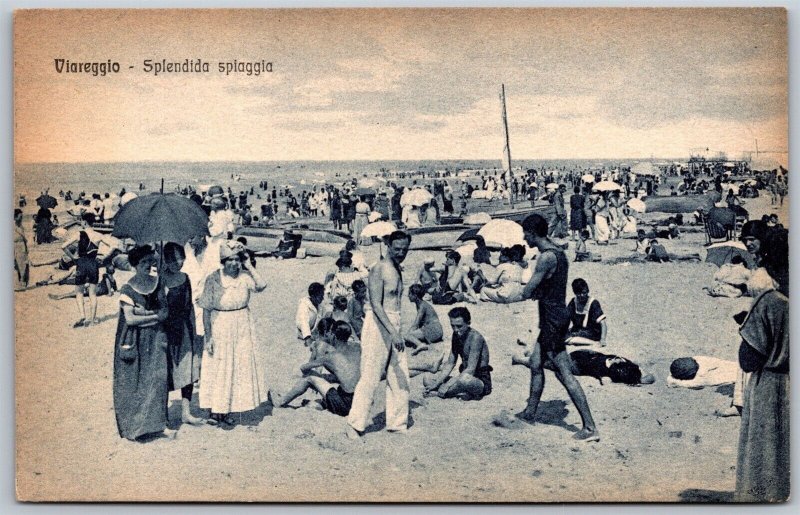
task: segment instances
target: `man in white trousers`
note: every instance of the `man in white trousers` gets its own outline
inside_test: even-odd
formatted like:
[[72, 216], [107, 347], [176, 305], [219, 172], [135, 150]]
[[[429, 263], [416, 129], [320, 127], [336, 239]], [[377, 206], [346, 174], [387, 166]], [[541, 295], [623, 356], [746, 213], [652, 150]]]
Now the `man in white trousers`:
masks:
[[395, 231], [386, 238], [387, 255], [371, 268], [368, 281], [368, 285], [371, 310], [367, 310], [361, 335], [361, 352], [360, 379], [355, 389], [352, 405], [347, 421], [346, 433], [349, 438], [356, 439], [362, 435], [367, 425], [375, 391], [385, 369], [386, 373], [386, 430], [396, 432], [406, 432], [409, 410], [409, 387], [410, 383], [405, 341], [400, 331], [400, 311], [403, 288], [402, 275], [400, 265], [408, 253], [411, 237], [403, 231]]

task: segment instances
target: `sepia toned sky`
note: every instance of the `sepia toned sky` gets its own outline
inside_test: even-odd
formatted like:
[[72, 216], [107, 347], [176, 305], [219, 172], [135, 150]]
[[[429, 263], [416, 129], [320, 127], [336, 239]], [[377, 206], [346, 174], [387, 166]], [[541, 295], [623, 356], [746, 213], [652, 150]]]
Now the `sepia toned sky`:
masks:
[[[17, 11], [14, 27], [15, 162], [391, 159], [500, 159], [503, 144], [499, 92], [505, 83], [513, 159], [568, 158], [687, 157], [692, 148], [707, 147], [736, 157], [745, 150], [771, 150], [788, 148], [786, 16], [783, 9], [675, 10], [461, 10], [99, 11]], [[144, 59], [182, 61], [187, 58], [210, 62], [210, 74], [149, 74], [142, 71]], [[104, 76], [56, 72], [53, 60], [120, 62], [120, 73]], [[219, 74], [216, 63], [235, 60], [273, 62], [273, 72], [256, 76]]]

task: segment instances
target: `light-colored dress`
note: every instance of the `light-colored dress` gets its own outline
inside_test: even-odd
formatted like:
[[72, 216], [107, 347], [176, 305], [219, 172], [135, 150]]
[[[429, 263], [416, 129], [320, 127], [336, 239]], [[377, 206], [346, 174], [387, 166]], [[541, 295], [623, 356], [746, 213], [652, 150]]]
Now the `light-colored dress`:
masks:
[[371, 238], [365, 238], [362, 242], [360, 235], [363, 230], [369, 222], [368, 217], [370, 210], [369, 204], [362, 202], [358, 202], [356, 205], [356, 214], [353, 227], [353, 239], [360, 245], [371, 245]]
[[22, 228], [15, 225], [14, 232], [14, 251], [15, 283], [15, 288], [25, 287], [28, 285], [30, 264], [28, 251], [27, 238]]
[[217, 271], [207, 277], [203, 292], [198, 300], [198, 306], [211, 311], [211, 334], [210, 343], [213, 347], [213, 355], [208, 354], [208, 344], [204, 350], [202, 362], [199, 405], [216, 413], [244, 412], [254, 409], [267, 399], [267, 389], [255, 349], [254, 332], [248, 306], [251, 292], [256, 290], [255, 281], [249, 273], [243, 272], [234, 278]]
[[608, 242], [610, 237], [609, 216], [609, 209], [608, 202], [602, 198], [598, 200], [596, 207], [597, 211], [595, 217], [595, 237], [597, 242], [602, 243]]
[[485, 287], [481, 289], [480, 298], [483, 301], [487, 301], [499, 303], [510, 303], [522, 301], [522, 294], [523, 286], [522, 281], [523, 269], [517, 263], [502, 263], [496, 267], [497, 277], [495, 281], [497, 286], [491, 287]]

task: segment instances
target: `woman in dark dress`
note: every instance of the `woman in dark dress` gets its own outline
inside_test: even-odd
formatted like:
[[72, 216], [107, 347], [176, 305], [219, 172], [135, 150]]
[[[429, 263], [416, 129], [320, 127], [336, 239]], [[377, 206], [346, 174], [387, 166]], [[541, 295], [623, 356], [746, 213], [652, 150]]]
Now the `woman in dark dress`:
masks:
[[113, 401], [118, 429], [121, 437], [134, 440], [146, 435], [165, 433], [170, 436], [175, 433], [166, 430], [168, 393], [167, 374], [167, 341], [162, 324], [168, 317], [166, 296], [157, 278], [150, 275], [150, 270], [156, 263], [155, 252], [148, 246], [134, 248], [127, 256], [136, 273], [120, 290], [120, 312], [115, 342], [113, 382]]
[[587, 227], [587, 223], [585, 209], [585, 198], [580, 192], [580, 187], [576, 186], [573, 191], [573, 194], [570, 198], [570, 221], [571, 239], [574, 241], [580, 238], [580, 232]]
[[180, 271], [185, 259], [185, 250], [175, 243], [167, 243], [164, 247], [164, 253], [162, 263], [161, 284], [166, 290], [166, 294], [169, 317], [163, 322], [168, 344], [167, 352], [168, 366], [168, 387], [170, 391], [181, 390], [182, 401], [181, 422], [196, 425], [203, 424], [204, 421], [191, 415], [190, 406], [192, 398], [194, 382], [199, 379], [200, 367], [202, 356], [202, 341], [196, 337], [194, 308], [192, 301], [192, 287], [187, 275]]
[[330, 215], [331, 221], [333, 222], [334, 228], [338, 230], [341, 229], [342, 214], [342, 202], [340, 197], [338, 191], [334, 191], [331, 201], [330, 206], [331, 210]]

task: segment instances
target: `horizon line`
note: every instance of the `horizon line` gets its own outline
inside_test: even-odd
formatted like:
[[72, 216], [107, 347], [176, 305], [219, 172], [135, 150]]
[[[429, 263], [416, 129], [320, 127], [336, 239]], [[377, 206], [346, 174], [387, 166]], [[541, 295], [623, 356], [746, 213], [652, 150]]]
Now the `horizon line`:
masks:
[[[14, 162], [14, 166], [21, 165], [66, 165], [83, 164], [112, 165], [117, 164], [140, 163], [154, 164], [161, 163], [197, 164], [218, 163], [302, 163], [306, 162], [327, 163], [354, 162], [410, 162], [433, 161], [493, 161], [502, 162], [503, 158], [420, 158], [416, 159], [280, 159], [258, 160], [157, 160], [129, 160], [107, 161], [32, 161]], [[511, 161], [518, 161], [643, 161], [666, 160], [689, 160], [684, 157], [664, 156], [632, 157], [596, 157], [580, 158], [558, 157], [516, 158]]]

